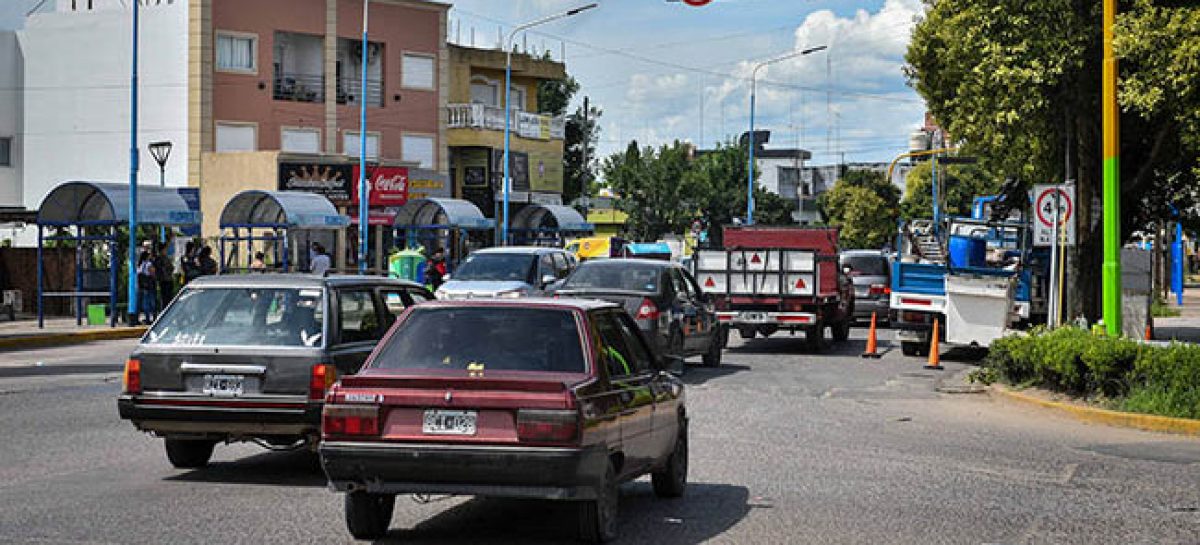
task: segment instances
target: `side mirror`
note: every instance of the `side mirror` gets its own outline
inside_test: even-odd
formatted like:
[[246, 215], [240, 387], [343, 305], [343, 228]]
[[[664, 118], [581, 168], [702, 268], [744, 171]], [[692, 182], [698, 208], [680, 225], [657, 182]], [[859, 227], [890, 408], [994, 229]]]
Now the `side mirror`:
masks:
[[842, 271], [845, 275], [849, 276], [852, 272], [852, 268], [849, 266], [842, 266]]
[[541, 277], [541, 284], [543, 288], [557, 281], [557, 277], [548, 274]]
[[668, 372], [678, 377], [683, 375], [686, 367], [685, 361], [683, 357], [676, 355], [663, 355], [662, 360], [663, 368]]

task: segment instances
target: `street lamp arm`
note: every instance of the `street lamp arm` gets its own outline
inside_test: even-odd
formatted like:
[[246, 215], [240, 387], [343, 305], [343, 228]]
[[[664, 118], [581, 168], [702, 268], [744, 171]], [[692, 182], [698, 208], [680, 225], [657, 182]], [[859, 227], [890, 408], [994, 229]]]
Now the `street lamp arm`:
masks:
[[567, 11], [551, 15], [519, 25], [512, 30], [507, 37], [505, 47], [506, 51], [511, 51], [511, 44], [516, 34], [523, 30], [559, 19], [576, 15], [582, 12], [599, 6], [597, 3], [590, 3]]

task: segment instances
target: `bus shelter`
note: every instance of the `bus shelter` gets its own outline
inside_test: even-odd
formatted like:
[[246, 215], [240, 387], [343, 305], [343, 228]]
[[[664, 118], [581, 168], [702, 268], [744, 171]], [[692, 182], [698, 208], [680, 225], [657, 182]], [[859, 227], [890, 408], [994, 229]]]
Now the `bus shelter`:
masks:
[[517, 245], [529, 245], [563, 247], [568, 238], [588, 237], [594, 232], [594, 226], [586, 221], [579, 212], [569, 206], [555, 205], [531, 204], [518, 211], [514, 216], [509, 230], [510, 243]]
[[495, 221], [485, 217], [478, 207], [466, 200], [445, 198], [424, 198], [410, 200], [397, 210], [394, 226], [394, 237], [397, 243], [403, 242], [407, 248], [445, 248], [448, 262], [457, 263], [475, 246], [483, 246], [490, 238], [488, 232], [494, 229]]
[[[92, 299], [106, 299], [110, 325], [116, 326], [118, 294], [118, 275], [126, 252], [132, 249], [123, 248], [120, 227], [128, 225], [130, 189], [128, 183], [69, 181], [56, 186], [43, 200], [37, 215], [38, 238], [37, 269], [38, 327], [44, 327], [44, 297], [70, 298], [74, 304], [77, 323], [82, 323], [84, 301]], [[199, 226], [202, 213], [192, 210], [176, 188], [138, 185], [137, 224], [176, 227]], [[44, 271], [43, 249], [47, 243], [73, 246], [75, 250], [75, 274], [73, 289], [46, 291], [44, 284]]]
[[[306, 236], [315, 230], [342, 230], [349, 224], [349, 217], [339, 214], [334, 204], [324, 196], [309, 192], [285, 191], [246, 190], [237, 194], [228, 201], [222, 210], [219, 223], [221, 234], [219, 241], [219, 252], [223, 271], [248, 271], [253, 258], [255, 242], [271, 250], [274, 264], [278, 264], [277, 270], [287, 273], [292, 263], [290, 241], [295, 232]], [[310, 245], [306, 237], [300, 248], [307, 249]]]

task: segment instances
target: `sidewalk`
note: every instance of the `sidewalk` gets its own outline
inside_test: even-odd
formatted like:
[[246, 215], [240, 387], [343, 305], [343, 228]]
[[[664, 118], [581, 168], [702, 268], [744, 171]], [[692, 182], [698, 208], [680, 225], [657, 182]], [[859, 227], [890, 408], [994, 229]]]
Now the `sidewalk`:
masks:
[[1154, 318], [1154, 340], [1167, 341], [1176, 340], [1181, 342], [1200, 343], [1200, 287], [1184, 288], [1183, 306], [1175, 305], [1176, 301], [1173, 293], [1169, 301], [1170, 308], [1180, 311], [1180, 317], [1160, 317]]
[[122, 339], [141, 337], [146, 328], [143, 326], [132, 327], [122, 326], [117, 327], [77, 325], [74, 318], [54, 318], [46, 319], [44, 328], [38, 329], [36, 318], [19, 315], [16, 321], [0, 320], [0, 350], [5, 350], [81, 343], [99, 340]]

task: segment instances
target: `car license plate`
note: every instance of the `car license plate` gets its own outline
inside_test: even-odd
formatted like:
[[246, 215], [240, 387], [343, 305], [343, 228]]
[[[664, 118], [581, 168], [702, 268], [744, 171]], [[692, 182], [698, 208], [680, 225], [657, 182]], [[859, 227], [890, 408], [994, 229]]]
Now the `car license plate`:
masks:
[[437, 435], [475, 435], [476, 429], [477, 413], [473, 411], [453, 410], [426, 410], [424, 414], [423, 427], [423, 433]]
[[218, 396], [239, 396], [243, 394], [244, 388], [244, 377], [240, 375], [229, 375], [205, 374], [202, 391], [204, 394]]
[[762, 323], [768, 321], [768, 317], [765, 313], [757, 312], [745, 312], [740, 314], [741, 321], [755, 323]]

